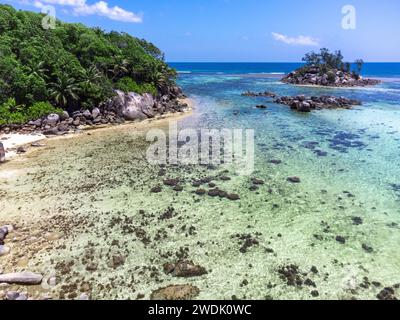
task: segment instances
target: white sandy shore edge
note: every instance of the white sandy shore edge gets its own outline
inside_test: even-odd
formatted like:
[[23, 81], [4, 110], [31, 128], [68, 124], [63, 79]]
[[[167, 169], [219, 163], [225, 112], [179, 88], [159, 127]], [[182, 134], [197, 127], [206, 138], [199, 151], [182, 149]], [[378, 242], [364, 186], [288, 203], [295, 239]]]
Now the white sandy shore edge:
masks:
[[11, 160], [17, 156], [17, 149], [24, 146], [41, 141], [47, 139], [44, 135], [39, 133], [25, 134], [12, 133], [10, 134], [6, 134], [0, 135], [0, 142], [2, 142], [6, 152], [6, 159], [7, 161]]
[[[35, 143], [44, 142], [48, 139], [53, 139], [70, 138], [79, 136], [79, 133], [71, 133], [61, 136], [54, 136], [49, 137], [39, 133], [22, 134], [16, 133], [12, 133], [8, 134], [4, 134], [0, 135], [0, 142], [2, 142], [6, 152], [6, 162], [14, 159], [18, 156], [17, 149], [20, 147], [28, 147]], [[94, 130], [104, 130], [121, 127], [122, 126], [131, 126], [135, 129], [144, 128], [154, 123], [154, 124], [162, 121], [168, 119], [168, 120], [177, 119], [190, 114], [195, 107], [195, 103], [193, 99], [190, 98], [180, 99], [180, 103], [187, 103], [189, 107], [187, 112], [181, 113], [170, 113], [156, 117], [152, 119], [148, 119], [140, 122], [126, 122], [125, 124], [117, 125], [112, 125], [110, 124], [93, 127], [87, 127], [81, 128], [83, 132]]]

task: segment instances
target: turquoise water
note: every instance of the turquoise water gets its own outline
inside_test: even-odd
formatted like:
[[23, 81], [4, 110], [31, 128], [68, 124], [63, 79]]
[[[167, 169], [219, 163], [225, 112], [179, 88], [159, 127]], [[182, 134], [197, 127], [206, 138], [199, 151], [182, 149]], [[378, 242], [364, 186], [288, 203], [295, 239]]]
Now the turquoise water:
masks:
[[[180, 72], [186, 73], [191, 72], [191, 73], [214, 74], [258, 74], [262, 73], [269, 74], [279, 74], [283, 73], [286, 74], [300, 67], [303, 63], [225, 63], [191, 63], [188, 62], [184, 63], [171, 63], [169, 64]], [[381, 77], [400, 78], [400, 63], [365, 63], [363, 69], [362, 73], [364, 76], [375, 77]], [[351, 68], [356, 68], [353, 64]]]
[[[201, 299], [374, 299], [383, 288], [400, 283], [400, 120], [400, 82], [394, 77], [374, 88], [339, 89], [295, 87], [280, 83], [277, 73], [283, 71], [276, 65], [246, 72], [246, 65], [235, 64], [230, 72], [220, 73], [228, 66], [213, 65], [214, 71], [191, 70], [190, 65], [185, 67], [189, 73], [180, 74], [178, 81], [188, 95], [198, 103], [193, 113], [178, 120], [179, 128], [239, 128], [255, 130], [255, 172], [250, 176], [238, 175], [230, 165], [211, 167], [196, 165], [187, 166], [177, 165], [158, 166], [147, 163], [146, 152], [149, 144], [144, 137], [149, 127], [132, 124], [93, 132], [68, 139], [46, 141], [46, 147], [2, 165], [0, 169], [0, 224], [16, 224], [16, 231], [7, 241], [12, 253], [0, 259], [5, 273], [26, 270], [56, 275], [57, 285], [48, 289], [31, 288], [33, 297], [39, 297], [42, 292], [56, 298], [74, 299], [84, 292], [94, 299], [149, 299], [153, 291], [170, 285], [189, 284], [199, 288]], [[362, 100], [364, 104], [351, 110], [326, 110], [303, 114], [297, 113], [284, 106], [274, 104], [270, 99], [241, 97], [241, 93], [248, 90], [274, 92], [280, 95], [307, 94], [334, 94]], [[209, 274], [192, 278], [177, 278], [164, 273], [162, 265], [186, 258], [206, 268]], [[196, 194], [193, 182], [205, 178], [202, 188], [208, 191], [216, 187], [241, 196], [238, 201]], [[183, 191], [176, 191], [163, 184], [165, 178], [177, 178]], [[168, 131], [167, 120], [151, 124]], [[286, 180], [294, 175], [302, 181], [294, 185]], [[281, 275], [291, 264], [292, 278]], [[253, 178], [263, 180], [264, 184], [254, 187]], [[161, 193], [150, 192], [154, 186], [161, 186]], [[261, 110], [254, 107], [263, 103], [269, 107]], [[379, 76], [388, 76], [386, 71]]]

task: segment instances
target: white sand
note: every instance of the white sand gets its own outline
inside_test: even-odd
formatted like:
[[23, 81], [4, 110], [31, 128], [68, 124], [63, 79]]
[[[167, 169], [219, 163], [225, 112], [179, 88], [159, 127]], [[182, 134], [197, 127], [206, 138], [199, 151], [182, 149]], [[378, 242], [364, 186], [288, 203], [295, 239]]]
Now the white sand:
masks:
[[36, 142], [46, 139], [44, 135], [36, 133], [28, 134], [22, 134], [12, 133], [10, 134], [6, 134], [0, 135], [0, 142], [2, 142], [4, 146], [6, 153], [6, 160], [9, 160], [13, 158], [17, 155], [17, 148], [23, 146]]

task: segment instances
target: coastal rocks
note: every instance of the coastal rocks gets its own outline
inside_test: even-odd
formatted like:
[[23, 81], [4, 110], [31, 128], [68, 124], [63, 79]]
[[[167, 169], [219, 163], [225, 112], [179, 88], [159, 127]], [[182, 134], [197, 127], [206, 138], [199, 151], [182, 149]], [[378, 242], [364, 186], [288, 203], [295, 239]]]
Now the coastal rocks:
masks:
[[242, 93], [242, 96], [251, 97], [268, 97], [275, 98], [278, 96], [275, 93], [269, 92], [268, 91], [256, 93], [254, 92], [248, 91], [244, 93]]
[[358, 87], [373, 86], [378, 84], [382, 81], [374, 79], [366, 79], [357, 76], [352, 73], [348, 72], [344, 72], [340, 70], [334, 69], [327, 71], [322, 70], [320, 67], [314, 66], [306, 69], [302, 69], [294, 71], [285, 76], [281, 81], [285, 83], [299, 85], [316, 85], [320, 86], [341, 87]]
[[22, 272], [20, 273], [1, 274], [0, 277], [0, 283], [14, 284], [23, 285], [37, 285], [41, 283], [43, 278], [43, 276], [39, 274], [37, 274], [30, 272]]
[[8, 291], [5, 295], [5, 299], [9, 301], [24, 301], [28, 300], [28, 296], [27, 293], [22, 293], [14, 291]]
[[275, 103], [286, 105], [291, 107], [291, 109], [301, 112], [311, 112], [312, 110], [331, 109], [351, 109], [355, 105], [359, 105], [363, 104], [358, 100], [348, 99], [344, 97], [338, 97], [325, 95], [317, 97], [317, 96], [308, 97], [303, 95], [293, 96], [294, 97], [286, 96], [280, 97], [274, 100]]
[[163, 288], [157, 290], [152, 293], [150, 297], [151, 300], [156, 300], [161, 301], [165, 300], [169, 301], [178, 300], [191, 300], [195, 298], [200, 294], [200, 290], [196, 287], [188, 284], [186, 285], [173, 285]]
[[8, 234], [14, 230], [14, 227], [10, 225], [6, 225], [1, 227], [0, 228], [0, 245], [4, 245], [4, 241]]
[[125, 93], [116, 89], [116, 96], [101, 106], [106, 110], [113, 113], [117, 116], [130, 121], [142, 120], [155, 117], [155, 115], [173, 112], [183, 112], [188, 106], [179, 102], [180, 101], [170, 96], [163, 96], [157, 101], [153, 96], [147, 93], [140, 95], [136, 93]]
[[0, 142], [0, 163], [5, 162], [5, 155], [6, 155], [4, 146], [2, 142]]
[[54, 126], [60, 121], [60, 116], [57, 114], [52, 114], [48, 115], [45, 121], [47, 125]]
[[171, 274], [175, 277], [184, 277], [184, 278], [201, 276], [207, 274], [207, 273], [206, 269], [198, 265], [195, 265], [193, 262], [189, 261], [181, 261], [175, 264], [168, 263], [163, 266], [165, 274]]
[[162, 115], [168, 113], [185, 112], [189, 107], [187, 103], [181, 102], [180, 98], [183, 98], [182, 91], [179, 87], [174, 87], [169, 94], [161, 96], [155, 97], [147, 93], [141, 95], [136, 93], [126, 93], [116, 90], [115, 96], [104, 102], [91, 110], [86, 109], [74, 111], [70, 114], [66, 110], [59, 114], [51, 114], [43, 118], [20, 125], [6, 125], [0, 126], [0, 131], [9, 132], [29, 133], [39, 131], [48, 136], [61, 135], [65, 134], [70, 131], [78, 131], [84, 126], [95, 126], [109, 124], [119, 124], [128, 121], [138, 121], [153, 118], [157, 115]]

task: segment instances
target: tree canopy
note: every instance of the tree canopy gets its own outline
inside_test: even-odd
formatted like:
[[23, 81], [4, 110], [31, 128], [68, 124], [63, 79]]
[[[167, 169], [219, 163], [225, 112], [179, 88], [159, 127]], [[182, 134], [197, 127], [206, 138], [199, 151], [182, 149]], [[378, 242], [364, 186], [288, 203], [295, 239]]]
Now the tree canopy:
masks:
[[92, 108], [113, 95], [113, 88], [133, 88], [139, 93], [148, 92], [154, 94], [166, 92], [169, 86], [174, 84], [176, 72], [167, 66], [162, 52], [152, 44], [142, 39], [138, 39], [126, 33], [113, 32], [107, 33], [98, 28], [89, 28], [81, 24], [65, 23], [57, 20], [55, 29], [47, 29], [42, 28], [43, 15], [27, 11], [18, 11], [8, 5], [0, 5], [0, 105], [5, 104], [9, 107], [11, 99], [15, 105], [28, 108], [40, 102], [50, 103], [54, 106], [68, 110], [76, 110], [82, 108]]
[[[351, 72], [351, 65], [349, 62], [345, 62], [341, 51], [339, 50], [334, 52], [330, 52], [328, 48], [322, 48], [319, 53], [314, 52], [307, 53], [301, 60], [305, 62], [307, 67], [312, 66], [322, 68], [326, 71], [331, 69], [340, 70], [344, 72]], [[360, 76], [364, 62], [361, 58], [355, 61], [356, 69], [354, 72], [357, 76]]]

